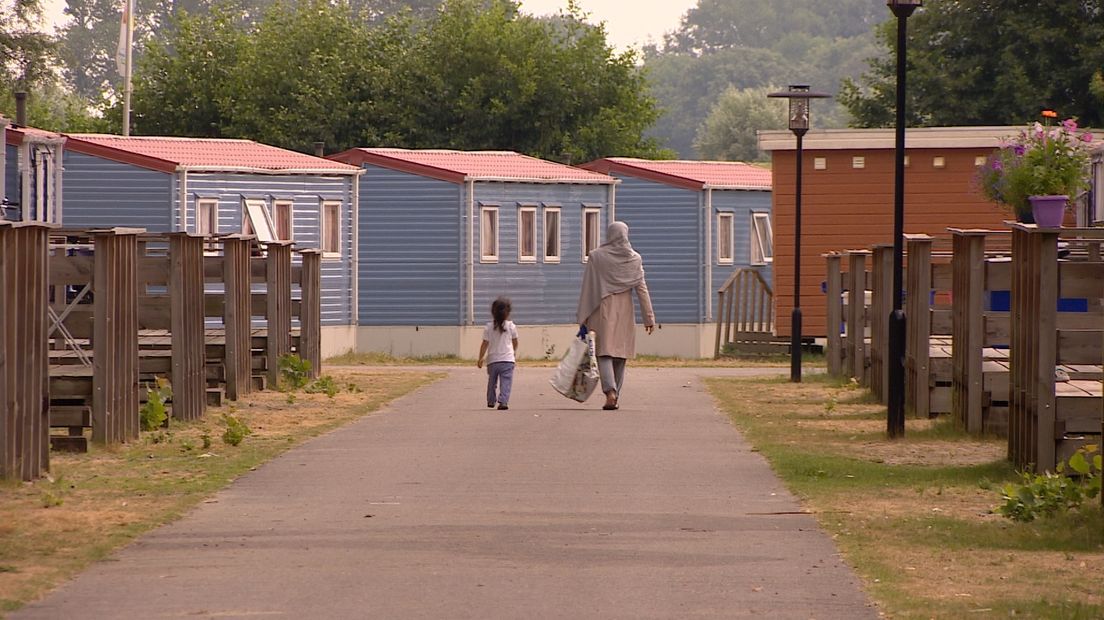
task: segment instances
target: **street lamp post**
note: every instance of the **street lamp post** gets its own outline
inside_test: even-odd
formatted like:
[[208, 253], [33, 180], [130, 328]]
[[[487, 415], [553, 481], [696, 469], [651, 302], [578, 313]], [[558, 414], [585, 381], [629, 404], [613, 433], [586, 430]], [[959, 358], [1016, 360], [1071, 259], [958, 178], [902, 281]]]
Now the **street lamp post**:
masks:
[[[922, 4], [922, 0], [888, 0], [887, 4], [897, 19], [896, 118], [893, 253], [893, 310], [889, 318], [888, 351], [889, 362], [888, 381], [887, 433], [890, 438], [903, 437], [905, 432], [904, 402], [905, 398], [904, 367], [906, 332], [906, 317], [902, 306], [903, 288], [904, 168], [905, 155], [906, 67], [907, 19]], [[912, 294], [924, 294], [920, 290]]]
[[796, 171], [794, 249], [793, 309], [791, 315], [791, 382], [801, 382], [801, 361], [802, 319], [800, 305], [801, 226], [802, 188], [803, 138], [809, 128], [810, 99], [825, 98], [830, 95], [810, 91], [808, 85], [790, 85], [787, 91], [771, 93], [767, 97], [787, 98], [789, 105], [789, 128], [796, 137]]

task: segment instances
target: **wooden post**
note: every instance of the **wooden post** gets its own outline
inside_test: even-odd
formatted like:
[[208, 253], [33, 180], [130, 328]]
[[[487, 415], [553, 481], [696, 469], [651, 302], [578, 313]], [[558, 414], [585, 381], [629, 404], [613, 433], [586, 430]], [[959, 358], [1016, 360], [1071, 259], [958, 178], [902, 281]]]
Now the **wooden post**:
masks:
[[841, 257], [838, 253], [824, 254], [827, 264], [826, 296], [827, 302], [827, 363], [829, 375], [840, 376], [843, 371], [843, 364], [844, 358], [840, 328], [843, 319]]
[[1022, 470], [1031, 467], [1037, 472], [1054, 471], [1056, 454], [1054, 425], [1055, 419], [1054, 373], [1057, 360], [1057, 315], [1058, 281], [1057, 246], [1058, 229], [1040, 229], [1032, 225], [1014, 224], [1013, 231], [1012, 327], [1011, 373], [1009, 427], [1009, 452], [1015, 465]]
[[253, 241], [251, 237], [236, 235], [221, 237], [223, 248], [223, 272], [224, 292], [223, 323], [225, 335], [224, 367], [227, 397], [231, 400], [237, 400], [252, 392], [251, 365], [251, 317], [252, 307], [251, 300], [250, 253]]
[[299, 318], [300, 328], [300, 338], [299, 353], [301, 358], [311, 363], [312, 377], [317, 378], [320, 373], [322, 361], [321, 346], [321, 251], [316, 249], [307, 249], [299, 251], [302, 257], [302, 266], [300, 280], [301, 297]]
[[886, 244], [873, 245], [873, 252], [871, 290], [871, 312], [868, 320], [871, 328], [870, 375], [870, 386], [873, 393], [883, 403], [888, 403], [889, 343], [889, 315], [893, 308], [892, 299], [892, 273], [893, 246]]
[[291, 352], [291, 244], [284, 242], [272, 242], [265, 245], [268, 256], [266, 260], [266, 315], [267, 337], [267, 368], [268, 384], [274, 388], [277, 384], [279, 373], [278, 362], [281, 357]]
[[932, 237], [925, 235], [906, 235], [906, 254], [907, 258], [906, 275], [906, 359], [905, 363], [906, 381], [905, 409], [907, 414], [917, 417], [927, 418], [930, 413], [930, 380], [931, 293], [933, 289], [932, 274]]
[[206, 374], [203, 273], [203, 237], [182, 232], [169, 234], [171, 324], [173, 417], [182, 420], [195, 420], [203, 417], [206, 407]]
[[138, 243], [137, 236], [143, 229], [115, 229], [91, 231], [94, 241], [94, 267], [93, 284], [94, 306], [93, 329], [93, 442], [112, 444], [137, 439], [139, 435], [138, 392], [138, 298], [137, 275]]
[[971, 434], [983, 433], [983, 351], [985, 344], [985, 260], [984, 247], [987, 231], [952, 229], [953, 240], [952, 313], [952, 411], [957, 421]]
[[867, 289], [866, 259], [870, 252], [865, 250], [848, 250], [848, 308], [846, 326], [848, 345], [848, 374], [861, 384], [866, 386], [865, 326], [866, 308], [865, 293]]
[[41, 477], [49, 468], [49, 381], [47, 323], [48, 225], [0, 222], [0, 479], [18, 478], [27, 481]]

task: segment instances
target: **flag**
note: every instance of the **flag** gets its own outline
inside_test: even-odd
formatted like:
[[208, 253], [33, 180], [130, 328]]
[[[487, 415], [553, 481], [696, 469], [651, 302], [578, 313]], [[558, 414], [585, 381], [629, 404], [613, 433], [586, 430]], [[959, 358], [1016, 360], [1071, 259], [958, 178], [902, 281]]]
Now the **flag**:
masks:
[[115, 60], [117, 69], [120, 75], [126, 76], [127, 65], [127, 56], [129, 44], [129, 33], [133, 31], [133, 18], [134, 0], [121, 0], [121, 8], [120, 31]]

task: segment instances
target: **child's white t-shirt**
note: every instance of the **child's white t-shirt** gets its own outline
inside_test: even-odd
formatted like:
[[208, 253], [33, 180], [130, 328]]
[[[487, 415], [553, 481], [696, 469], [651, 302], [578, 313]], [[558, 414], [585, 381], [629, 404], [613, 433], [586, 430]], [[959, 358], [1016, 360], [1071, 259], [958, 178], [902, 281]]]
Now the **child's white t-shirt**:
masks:
[[505, 331], [500, 331], [494, 327], [494, 321], [486, 324], [482, 339], [488, 343], [486, 360], [487, 364], [499, 362], [515, 362], [515, 355], [512, 341], [518, 338], [516, 326], [512, 321], [506, 320], [503, 326]]

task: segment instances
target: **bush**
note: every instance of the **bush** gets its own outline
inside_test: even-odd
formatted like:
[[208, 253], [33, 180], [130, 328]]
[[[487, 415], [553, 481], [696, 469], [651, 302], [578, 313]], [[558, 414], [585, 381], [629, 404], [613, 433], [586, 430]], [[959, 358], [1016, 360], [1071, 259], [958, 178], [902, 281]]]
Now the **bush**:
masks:
[[140, 423], [142, 431], [152, 431], [161, 427], [166, 421], [168, 416], [165, 404], [172, 394], [171, 386], [167, 378], [156, 377], [154, 386], [146, 385], [147, 400], [140, 408]]
[[[1104, 460], [1095, 445], [1081, 447], [1066, 463], [1058, 463], [1057, 473], [1034, 474], [1029, 472], [1022, 473], [1022, 484], [1009, 483], [1002, 488], [1003, 504], [996, 507], [995, 512], [1014, 521], [1030, 522], [1040, 517], [1049, 517], [1080, 508], [1085, 500], [1097, 497], [1101, 492], [1101, 484], [1104, 477]], [[1071, 474], [1066, 475], [1067, 464]]]
[[301, 389], [307, 385], [310, 380], [312, 369], [312, 365], [309, 360], [305, 360], [294, 354], [287, 354], [280, 357], [278, 363], [278, 369], [280, 376], [280, 382], [285, 388], [293, 391]]
[[223, 414], [223, 422], [227, 425], [222, 437], [223, 442], [232, 446], [237, 446], [241, 444], [245, 437], [251, 434], [251, 429], [243, 422], [235, 416], [230, 414]]

